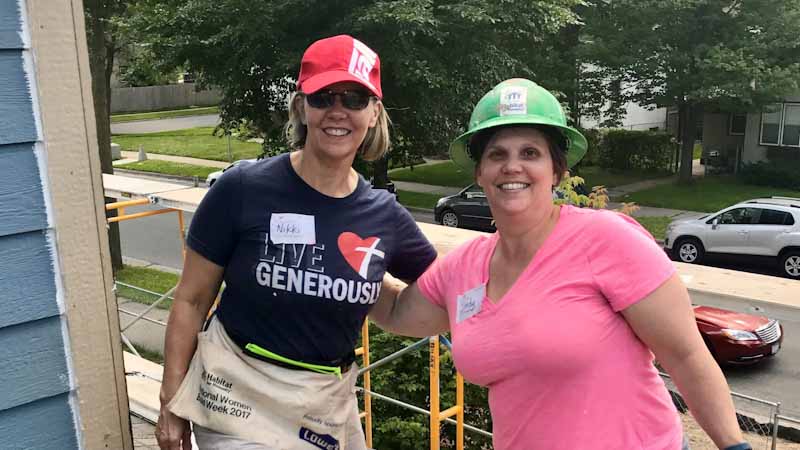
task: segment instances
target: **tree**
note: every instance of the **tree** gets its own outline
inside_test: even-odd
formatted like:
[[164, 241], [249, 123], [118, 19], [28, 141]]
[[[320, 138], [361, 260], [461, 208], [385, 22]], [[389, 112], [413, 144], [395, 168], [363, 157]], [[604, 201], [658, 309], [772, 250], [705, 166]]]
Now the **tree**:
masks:
[[607, 79], [618, 79], [622, 84], [621, 99], [645, 105], [677, 106], [681, 131], [681, 164], [679, 178], [683, 183], [691, 180], [691, 166], [696, 118], [705, 110], [754, 111], [788, 94], [797, 92], [800, 82], [800, 41], [796, 38], [800, 25], [800, 3], [781, 0], [765, 0], [757, 2], [733, 0], [597, 0], [594, 7], [587, 11], [585, 32], [589, 38], [585, 50], [587, 62], [595, 64]]
[[[578, 20], [572, 10], [579, 0], [470, 0], [466, 1], [422, 0], [372, 1], [358, 0], [285, 0], [281, 1], [211, 0], [155, 2], [142, 7], [149, 11], [137, 25], [149, 38], [154, 52], [174, 65], [186, 64], [187, 69], [200, 74], [201, 83], [219, 86], [223, 93], [221, 112], [223, 127], [234, 128], [247, 121], [263, 134], [267, 152], [283, 151], [280, 128], [285, 120], [286, 95], [292, 90], [303, 50], [316, 39], [341, 33], [351, 34], [367, 43], [380, 54], [386, 105], [394, 124], [393, 133], [394, 153], [444, 154], [450, 142], [464, 128], [473, 106], [481, 95], [501, 80], [515, 76], [534, 78], [542, 71], [534, 49], [543, 45], [565, 25]], [[385, 179], [386, 161], [377, 166], [376, 179]]]
[[[113, 69], [115, 55], [118, 48], [118, 42], [113, 19], [126, 10], [126, 2], [110, 0], [84, 0], [84, 7], [92, 84], [92, 89], [99, 153], [102, 173], [114, 174], [111, 154], [110, 109], [110, 101], [111, 95], [110, 80]], [[111, 223], [108, 230], [112, 267], [115, 272], [122, 268], [122, 258], [118, 223]], [[104, 202], [109, 203], [116, 199], [106, 197]]]

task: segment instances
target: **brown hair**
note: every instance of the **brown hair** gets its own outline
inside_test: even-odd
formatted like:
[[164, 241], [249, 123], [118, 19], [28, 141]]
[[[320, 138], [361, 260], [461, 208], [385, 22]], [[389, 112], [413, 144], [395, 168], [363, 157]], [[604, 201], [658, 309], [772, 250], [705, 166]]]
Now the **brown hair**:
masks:
[[[391, 122], [382, 102], [378, 102], [379, 112], [375, 127], [370, 128], [358, 149], [359, 156], [366, 161], [373, 161], [381, 159], [388, 151], [390, 146], [389, 126]], [[286, 138], [291, 148], [296, 150], [304, 148], [307, 134], [307, 126], [302, 122], [304, 93], [296, 92], [289, 97], [288, 108], [289, 118], [284, 128]]]
[[472, 135], [467, 146], [467, 151], [469, 155], [476, 163], [476, 171], [480, 163], [482, 155], [492, 138], [499, 132], [504, 129], [521, 127], [534, 129], [542, 133], [546, 138], [554, 172], [557, 176], [558, 183], [560, 183], [568, 167], [566, 154], [567, 141], [563, 134], [555, 127], [531, 124], [532, 125], [520, 124], [510, 124], [484, 129]]

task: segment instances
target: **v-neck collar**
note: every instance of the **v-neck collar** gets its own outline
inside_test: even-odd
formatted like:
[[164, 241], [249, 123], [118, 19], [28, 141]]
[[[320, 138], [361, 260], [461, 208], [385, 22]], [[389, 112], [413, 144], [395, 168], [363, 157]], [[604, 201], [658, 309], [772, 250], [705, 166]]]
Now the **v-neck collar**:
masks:
[[562, 218], [566, 207], [561, 204], [559, 211], [557, 222], [534, 255], [529, 263], [520, 273], [516, 279], [501, 297], [496, 300], [491, 299], [488, 294], [488, 285], [490, 273], [490, 267], [493, 256], [497, 249], [497, 246], [500, 240], [500, 235], [497, 231], [493, 237], [493, 242], [490, 243], [491, 249], [484, 263], [481, 279], [484, 286], [486, 287], [485, 292], [484, 299], [493, 310], [508, 302], [508, 298], [515, 290], [522, 279], [539, 263], [549, 250], [559, 231], [563, 222]]

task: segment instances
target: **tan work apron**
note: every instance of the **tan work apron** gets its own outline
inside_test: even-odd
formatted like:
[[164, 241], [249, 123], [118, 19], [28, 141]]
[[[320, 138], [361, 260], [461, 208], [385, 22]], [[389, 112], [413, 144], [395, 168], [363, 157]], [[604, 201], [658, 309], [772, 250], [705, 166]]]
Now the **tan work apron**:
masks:
[[357, 412], [354, 386], [357, 378], [357, 369], [353, 367], [344, 374], [342, 379], [332, 375], [283, 368], [248, 356], [231, 340], [218, 320], [214, 319], [206, 331], [199, 333], [197, 348], [185, 378], [168, 406], [173, 413], [203, 427], [222, 433], [261, 443], [272, 448], [286, 450], [309, 450], [313, 449], [336, 450], [365, 448], [364, 442], [347, 442], [348, 420], [353, 420], [353, 410]]

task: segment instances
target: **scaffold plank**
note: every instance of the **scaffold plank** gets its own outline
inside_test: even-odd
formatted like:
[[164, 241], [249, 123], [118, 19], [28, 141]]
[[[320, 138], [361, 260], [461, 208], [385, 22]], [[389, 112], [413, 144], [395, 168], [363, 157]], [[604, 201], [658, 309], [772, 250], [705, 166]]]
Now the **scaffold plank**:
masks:
[[149, 180], [133, 177], [118, 175], [103, 174], [103, 184], [105, 196], [120, 199], [127, 199], [146, 198], [150, 195], [162, 192], [190, 189], [191, 187], [175, 183], [171, 183]]
[[187, 188], [180, 190], [176, 190], [156, 193], [149, 196], [151, 203], [156, 204], [165, 208], [171, 208], [189, 212], [195, 212], [200, 202], [208, 191], [208, 188], [201, 188]]

